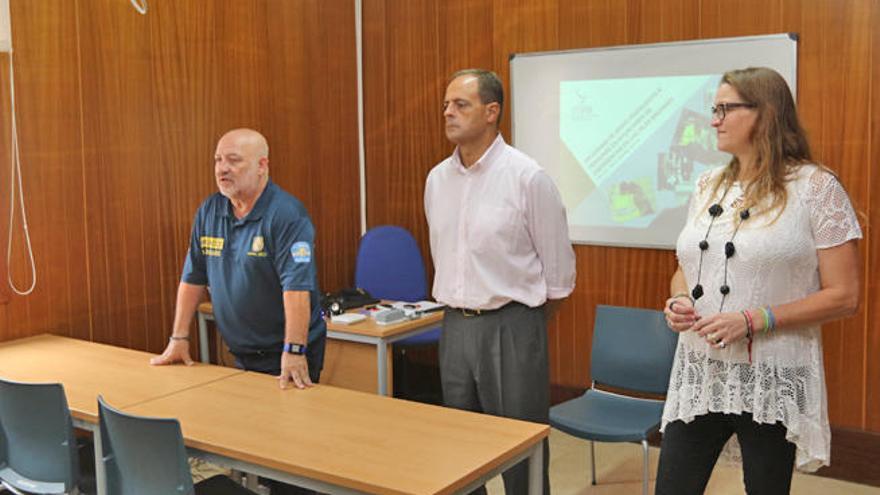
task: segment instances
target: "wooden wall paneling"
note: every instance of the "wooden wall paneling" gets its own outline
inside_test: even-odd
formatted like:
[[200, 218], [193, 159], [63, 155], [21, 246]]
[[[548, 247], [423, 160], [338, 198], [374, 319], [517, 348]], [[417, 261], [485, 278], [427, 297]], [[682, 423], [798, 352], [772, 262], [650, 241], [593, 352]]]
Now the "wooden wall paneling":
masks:
[[[788, 29], [799, 33], [798, 52], [798, 91], [799, 113], [810, 140], [813, 154], [834, 169], [839, 170], [840, 163], [835, 163], [833, 148], [835, 144], [827, 142], [822, 123], [831, 116], [827, 112], [835, 112], [826, 101], [830, 94], [828, 88], [841, 86], [840, 81], [832, 82], [840, 76], [826, 73], [836, 61], [827, 59], [825, 32], [827, 25], [824, 12], [820, 5], [814, 4], [802, 8], [796, 29]], [[838, 422], [835, 415], [840, 408], [842, 397], [838, 386], [845, 372], [842, 368], [845, 363], [840, 361], [844, 356], [844, 343], [842, 339], [841, 328], [834, 323], [823, 326], [823, 350], [825, 358], [826, 379], [828, 390], [829, 413], [832, 423]], [[861, 397], [851, 397], [858, 405], [854, 404], [853, 409], [861, 409]], [[832, 100], [838, 100], [832, 96]]]
[[[821, 120], [805, 122], [810, 131], [816, 157], [838, 172], [856, 207], [866, 204], [867, 190], [857, 182], [868, 160], [869, 139], [868, 115], [863, 111], [869, 100], [869, 69], [864, 62], [868, 60], [871, 25], [868, 4], [864, 2], [827, 2], [804, 6], [804, 33], [812, 40], [823, 40], [811, 48], [819, 51], [817, 64], [805, 67], [801, 74], [807, 84], [817, 84], [819, 93], [815, 100], [801, 99], [803, 106], [821, 106]], [[864, 428], [865, 366], [865, 352], [866, 328], [860, 324], [861, 318], [852, 318], [825, 325], [823, 329], [830, 416], [835, 425], [858, 428]]]
[[[493, 47], [494, 15], [492, 0], [454, 0], [438, 3], [437, 34], [439, 39], [440, 57], [439, 75], [444, 78], [440, 82], [440, 98], [442, 99], [449, 76], [456, 71], [468, 68], [492, 68], [494, 59]], [[442, 134], [442, 114], [440, 108], [431, 108], [435, 113]], [[445, 142], [445, 135], [441, 136]]]
[[[830, 166], [838, 172], [857, 211], [866, 211], [869, 199], [868, 182], [863, 180], [867, 163], [872, 163], [871, 157], [870, 114], [864, 110], [870, 107], [871, 97], [871, 69], [864, 61], [870, 60], [872, 29], [870, 4], [866, 2], [849, 2], [842, 11], [841, 19], [835, 19], [835, 27], [825, 30], [826, 35], [842, 43], [840, 48], [827, 44], [825, 57], [834, 58], [836, 52], [843, 60], [842, 72], [847, 75], [843, 80], [833, 79], [842, 84], [829, 87], [826, 99], [835, 109], [834, 118], [823, 122], [823, 134], [831, 134], [833, 140], [841, 143], [840, 152], [827, 159]], [[843, 354], [838, 362], [858, 364], [844, 366], [838, 378], [842, 386], [835, 388], [832, 397], [836, 397], [837, 409], [830, 405], [830, 415], [836, 425], [862, 429], [866, 427], [866, 396], [869, 386], [866, 374], [868, 360], [876, 356], [869, 353], [867, 345], [870, 328], [864, 324], [864, 304], [857, 316], [834, 323], [841, 328], [841, 334]], [[867, 252], [863, 243], [860, 247], [861, 260], [864, 267]], [[859, 397], [855, 402], [851, 397]]]
[[728, 2], [721, 0], [700, 0], [700, 12], [701, 38], [715, 38], [772, 34], [782, 32], [782, 22], [785, 14], [783, 7], [786, 0], [745, 0], [737, 3], [735, 8]]
[[[82, 158], [79, 149], [80, 113], [76, 43], [75, 4], [54, 5], [32, 2], [12, 2], [13, 44], [15, 51], [16, 108], [25, 201], [37, 273], [37, 286], [30, 296], [12, 296], [5, 325], [0, 321], [0, 334], [23, 337], [34, 326], [66, 335], [79, 336], [88, 335], [88, 302], [75, 296], [82, 291], [85, 277], [82, 219]], [[29, 288], [31, 281], [30, 264], [24, 239], [20, 208], [16, 206], [12, 264], [13, 278], [20, 289]], [[4, 170], [2, 176], [8, 181], [10, 153], [6, 152], [2, 161]], [[8, 200], [4, 202], [3, 240], [8, 228]], [[8, 115], [4, 120], [4, 141], [9, 143]], [[4, 108], [8, 108], [8, 82], [4, 86]], [[3, 254], [5, 259], [6, 246], [4, 241]]]
[[[221, 131], [217, 124], [219, 111], [227, 107], [218, 103], [220, 70], [217, 60], [220, 56], [215, 47], [215, 2], [158, 2], [151, 4], [149, 14], [153, 80], [154, 114], [152, 135], [156, 136], [153, 153], [156, 158], [150, 160], [151, 177], [157, 186], [157, 195], [147, 206], [158, 222], [155, 239], [157, 255], [146, 264], [156, 270], [159, 278], [157, 289], [147, 294], [148, 310], [156, 315], [151, 317], [147, 335], [147, 350], [159, 353], [165, 346], [172, 327], [177, 288], [190, 238], [190, 230], [196, 209], [205, 198], [216, 191], [213, 168], [214, 147]], [[197, 335], [194, 324], [190, 334]]]
[[367, 228], [382, 220], [385, 215], [384, 201], [376, 201], [384, 191], [384, 183], [390, 172], [389, 153], [393, 144], [390, 140], [389, 89], [387, 85], [389, 59], [389, 31], [395, 30], [396, 26], [390, 26], [385, 22], [393, 7], [385, 0], [376, 0], [363, 3], [362, 12], [362, 53], [364, 120], [364, 135], [366, 179], [366, 206]]
[[[29, 288], [31, 281], [31, 272], [23, 232], [23, 226], [17, 185], [15, 205], [12, 209], [14, 217], [12, 221], [14, 225], [12, 232], [9, 232], [10, 198], [13, 189], [10, 188], [11, 172], [11, 121], [10, 88], [9, 56], [2, 53], [2, 62], [3, 86], [2, 90], [3, 104], [0, 108], [3, 114], [2, 132], [3, 136], [0, 140], [3, 144], [1, 163], [3, 168], [0, 173], [3, 183], [0, 187], [3, 200], [0, 208], [2, 231], [0, 237], [3, 241], [2, 250], [3, 260], [0, 264], [3, 278], [0, 293], [0, 314], [4, 315], [2, 328], [15, 335], [23, 335], [29, 321], [31, 308], [27, 301], [15, 295], [9, 286], [7, 276], [11, 277], [16, 287], [21, 290]], [[7, 266], [7, 249], [10, 235], [12, 244], [12, 252]], [[30, 185], [32, 177], [21, 180], [25, 187]], [[31, 202], [27, 200], [28, 190], [25, 190], [26, 207]], [[18, 12], [11, 12], [14, 19]], [[37, 175], [29, 171], [27, 176]], [[20, 34], [13, 30], [13, 36]], [[17, 44], [13, 41], [13, 46], [18, 49]], [[23, 98], [19, 94], [18, 101]], [[15, 6], [10, 5], [10, 11]], [[22, 111], [17, 108], [17, 114]], [[17, 66], [22, 65], [16, 61]], [[20, 74], [15, 79], [20, 79]]]
[[270, 99], [272, 110], [269, 119], [275, 165], [273, 174], [280, 184], [303, 201], [309, 210], [317, 231], [316, 250], [319, 262], [319, 280], [324, 290], [335, 290], [352, 285], [357, 242], [360, 234], [357, 105], [356, 44], [354, 34], [354, 8], [349, 2], [323, 2], [314, 0], [300, 3], [274, 2], [269, 4], [268, 26], [271, 45], [269, 64]]
[[0, 198], [6, 198], [6, 200], [0, 199], [0, 233], [0, 241], [2, 241], [2, 256], [0, 256], [0, 329], [6, 328], [6, 319], [10, 294], [7, 281], [7, 270], [6, 251], [8, 231], [8, 204], [11, 145], [10, 140], [10, 105], [8, 104], [10, 96], [9, 73], [9, 55], [5, 53], [0, 53], [0, 99], [3, 103], [0, 107], [0, 158]]
[[[17, 88], [23, 86], [33, 91], [25, 96], [17, 92], [18, 126], [26, 204], [37, 269], [37, 288], [45, 297], [31, 300], [31, 322], [55, 332], [78, 337], [89, 335], [89, 304], [76, 296], [83, 288], [85, 247], [81, 225], [85, 214], [82, 208], [70, 206], [82, 204], [82, 159], [79, 136], [70, 131], [80, 129], [81, 109], [77, 76], [76, 29], [74, 5], [19, 5], [30, 12], [22, 16], [36, 21], [26, 25], [22, 34], [26, 41], [15, 46]], [[30, 281], [29, 262], [22, 262], [18, 280]], [[21, 255], [19, 261], [24, 261], [25, 243], [19, 243]]]
[[559, 0], [558, 15], [558, 45], [550, 49], [562, 50], [571, 49], [580, 49], [623, 45], [628, 43], [631, 19], [637, 18], [637, 13], [630, 2], [622, 2], [618, 0], [590, 0], [586, 1], [572, 0]]
[[[444, 139], [441, 106], [445, 89], [446, 74], [441, 74], [439, 68], [443, 47], [439, 46], [438, 27], [439, 1], [409, 3], [405, 9], [396, 9], [394, 15], [401, 17], [389, 20], [389, 26], [407, 25], [414, 20], [412, 26], [422, 26], [416, 29], [396, 30], [389, 54], [389, 75], [387, 82], [389, 89], [390, 140], [400, 145], [391, 149], [388, 162], [396, 166], [382, 184], [373, 183], [369, 188], [379, 187], [379, 194], [373, 197], [396, 213], [402, 213], [402, 226], [424, 235], [422, 246], [427, 247], [427, 233], [423, 205], [424, 183], [430, 169], [451, 152], [452, 146]], [[393, 223], [386, 220], [369, 224]]]
[[635, 44], [680, 41], [700, 38], [700, 0], [669, 0], [665, 2], [659, 2], [648, 0], [629, 0], [629, 19], [628, 42]]
[[[367, 166], [367, 228], [385, 224], [396, 224], [408, 229], [416, 235], [430, 271], [430, 260], [423, 206], [424, 183], [429, 170], [453, 150], [443, 135], [441, 103], [445, 89], [446, 68], [441, 65], [452, 60], [444, 57], [445, 48], [438, 42], [444, 35], [438, 35], [438, 17], [455, 10], [457, 4], [441, 8], [442, 1], [396, 3], [392, 6], [368, 1], [365, 10], [365, 41], [364, 52], [365, 74]], [[455, 29], [455, 36], [463, 36], [465, 32]], [[461, 28], [466, 28], [468, 23], [460, 23]]]
[[[880, 264], [880, 244], [875, 239], [875, 220], [880, 211], [880, 173], [876, 173], [876, 164], [880, 162], [880, 113], [873, 109], [880, 94], [880, 35], [875, 27], [871, 34], [871, 52], [869, 63], [871, 68], [870, 81], [870, 99], [867, 107], [861, 110], [869, 115], [870, 139], [869, 147], [870, 153], [860, 178], [868, 188], [868, 196], [863, 212], [865, 216], [861, 225], [865, 236], [861, 243], [863, 249], [867, 251], [867, 259], [863, 267], [865, 291], [862, 300], [863, 315], [862, 322], [867, 331], [866, 353], [868, 357], [866, 361], [866, 389], [865, 398], [866, 430], [880, 433], [880, 362], [877, 358], [880, 354], [880, 295], [880, 286], [875, 271]], [[880, 1], [875, 0], [871, 2], [872, 11], [870, 17], [872, 26], [880, 26]]]
[[226, 131], [234, 128], [247, 127], [261, 130], [268, 121], [269, 110], [268, 53], [269, 48], [267, 8], [265, 0], [215, 0], [214, 60], [218, 67], [218, 94], [215, 103], [219, 109], [216, 115], [214, 143]]
[[[357, 232], [357, 123], [349, 110], [355, 107], [353, 6], [348, 2], [285, 2], [264, 0], [191, 2], [156, 1], [146, 16], [138, 15], [126, 1], [106, 0], [63, 2], [44, 0], [12, 0], [21, 133], [28, 211], [38, 268], [39, 285], [35, 293], [0, 306], [0, 340], [49, 331], [154, 351], [164, 348], [172, 317], [177, 284], [195, 209], [215, 188], [212, 157], [218, 135], [232, 127], [249, 126], [264, 130], [281, 152], [294, 132], [286, 127], [300, 125], [308, 134], [290, 145], [289, 152], [298, 162], [286, 187], [301, 190], [318, 214], [316, 223], [329, 225], [320, 241], [328, 255], [321, 276], [337, 286], [350, 275]], [[285, 54], [270, 52], [268, 7], [283, 14], [293, 12], [302, 19], [297, 32], [276, 21], [272, 35], [284, 41], [310, 24], [307, 55], [291, 62], [271, 59]], [[308, 94], [292, 93], [286, 84], [311, 66], [322, 75]], [[277, 101], [313, 98], [304, 108], [306, 116], [289, 119], [274, 112]], [[14, 267], [17, 281], [27, 282], [23, 249], [16, 247]], [[305, 161], [302, 143], [315, 144]], [[275, 68], [283, 77], [274, 83], [268, 78]]]
[[[452, 152], [453, 146], [447, 141], [443, 128], [442, 102], [448, 77], [457, 70], [476, 67], [492, 68], [493, 56], [492, 31], [493, 13], [491, 0], [472, 1], [457, 0], [442, 2], [426, 2], [413, 12], [419, 21], [413, 22], [413, 14], [386, 8], [383, 2], [369, 2], [365, 8], [365, 101], [378, 103], [366, 107], [368, 226], [374, 226], [386, 223], [399, 224], [411, 230], [418, 241], [425, 259], [430, 278], [432, 273], [427, 228], [423, 210], [424, 182], [431, 168]], [[385, 30], [385, 26], [400, 26], [406, 28]], [[402, 143], [396, 151], [393, 143]]]
[[150, 22], [148, 17], [137, 14], [129, 5], [109, 0], [79, 2], [80, 42], [83, 73], [83, 146], [85, 154], [87, 241], [90, 262], [93, 340], [145, 350], [148, 321], [146, 296], [159, 288], [155, 270], [147, 270], [147, 259], [154, 260], [159, 254], [150, 240], [156, 237], [155, 214], [152, 204], [158, 195], [158, 184], [154, 177], [151, 142], [155, 142], [150, 41]]
[[[320, 30], [316, 37], [311, 38], [312, 60], [308, 66], [314, 65], [327, 83], [314, 86], [316, 94], [309, 100], [313, 102], [312, 120], [321, 122], [318, 145], [319, 155], [311, 165], [319, 171], [319, 221], [325, 233], [319, 236], [324, 251], [322, 281], [331, 290], [352, 286], [357, 246], [360, 235], [360, 211], [359, 148], [357, 114], [357, 48], [354, 29], [355, 13], [350, 2], [330, 3], [314, 0], [316, 18], [320, 20]], [[326, 43], [327, 39], [334, 39], [336, 43]]]
[[[494, 69], [504, 83], [505, 90], [509, 92], [510, 85], [509, 72], [509, 58], [513, 54], [557, 49], [559, 42], [559, 6], [557, 0], [494, 0], [493, 38], [494, 48]], [[511, 141], [511, 125], [510, 112], [506, 112], [503, 118], [501, 129], [506, 140]]]

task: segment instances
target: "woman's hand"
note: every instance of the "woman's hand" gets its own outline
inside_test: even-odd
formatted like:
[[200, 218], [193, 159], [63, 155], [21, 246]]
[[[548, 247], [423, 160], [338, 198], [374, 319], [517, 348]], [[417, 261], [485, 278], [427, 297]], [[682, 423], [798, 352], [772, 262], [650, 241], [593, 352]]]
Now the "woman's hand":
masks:
[[700, 318], [697, 314], [690, 299], [682, 295], [678, 295], [667, 299], [664, 310], [668, 327], [676, 332], [682, 332], [690, 329]]
[[693, 325], [692, 330], [702, 337], [706, 339], [709, 345], [718, 349], [723, 349], [732, 344], [745, 338], [748, 333], [746, 320], [743, 314], [736, 312], [725, 312], [716, 314], [700, 319]]

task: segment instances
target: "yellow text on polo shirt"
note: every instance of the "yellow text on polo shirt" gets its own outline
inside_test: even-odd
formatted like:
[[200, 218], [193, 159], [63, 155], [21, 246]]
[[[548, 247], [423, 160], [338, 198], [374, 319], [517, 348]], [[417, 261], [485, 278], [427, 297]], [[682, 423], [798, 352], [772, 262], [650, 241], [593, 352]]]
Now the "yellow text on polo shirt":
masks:
[[224, 238], [203, 236], [200, 239], [200, 245], [202, 254], [206, 256], [221, 256], [225, 240]]

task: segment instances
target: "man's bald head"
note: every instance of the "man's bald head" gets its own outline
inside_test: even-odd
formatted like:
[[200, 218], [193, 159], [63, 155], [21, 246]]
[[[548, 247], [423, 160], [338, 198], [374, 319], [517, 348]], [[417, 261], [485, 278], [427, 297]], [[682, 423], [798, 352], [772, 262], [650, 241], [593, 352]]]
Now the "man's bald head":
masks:
[[262, 158], [268, 158], [269, 150], [268, 142], [262, 134], [255, 130], [247, 128], [241, 128], [228, 131], [222, 136], [218, 142], [218, 149], [222, 143], [236, 145], [242, 148], [242, 151], [247, 151], [252, 153], [257, 159]]

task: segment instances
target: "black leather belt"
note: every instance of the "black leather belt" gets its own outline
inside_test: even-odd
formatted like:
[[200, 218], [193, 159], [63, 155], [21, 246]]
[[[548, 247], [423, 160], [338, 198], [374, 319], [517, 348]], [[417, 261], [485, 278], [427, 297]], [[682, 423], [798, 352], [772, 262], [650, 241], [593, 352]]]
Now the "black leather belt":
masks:
[[457, 312], [466, 317], [472, 317], [483, 316], [494, 313], [498, 312], [507, 308], [512, 305], [520, 303], [510, 302], [500, 307], [493, 309], [481, 309], [459, 308], [449, 307], [448, 310], [450, 311]]

